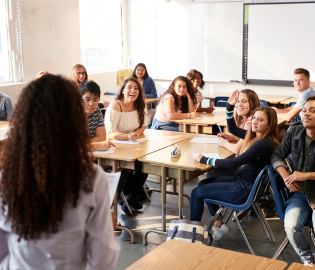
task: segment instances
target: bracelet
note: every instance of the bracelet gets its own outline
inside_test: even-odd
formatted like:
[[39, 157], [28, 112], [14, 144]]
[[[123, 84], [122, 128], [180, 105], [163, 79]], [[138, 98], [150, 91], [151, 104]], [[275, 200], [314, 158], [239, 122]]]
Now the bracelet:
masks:
[[189, 114], [188, 112], [189, 120], [191, 117], [190, 112]]

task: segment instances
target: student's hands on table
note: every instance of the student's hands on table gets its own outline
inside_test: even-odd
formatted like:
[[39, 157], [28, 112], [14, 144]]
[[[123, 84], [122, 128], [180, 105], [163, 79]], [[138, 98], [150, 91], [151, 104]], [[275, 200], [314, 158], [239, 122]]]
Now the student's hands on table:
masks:
[[99, 145], [98, 150], [107, 151], [111, 146], [115, 147], [117, 146], [113, 143], [109, 141], [101, 141], [103, 142], [99, 142], [98, 145], [98, 147]]
[[194, 155], [193, 160], [195, 162], [200, 162], [200, 161], [203, 156], [202, 154], [199, 154], [195, 156]]
[[219, 139], [219, 144], [218, 142], [219, 146], [224, 147], [224, 145], [227, 141], [227, 140], [221, 137]]
[[197, 117], [198, 115], [198, 113], [196, 112], [191, 112], [190, 114], [190, 118], [193, 119]]
[[236, 91], [233, 91], [232, 95], [229, 97], [228, 102], [230, 105], [235, 105], [239, 96], [239, 90], [234, 90]]
[[230, 142], [230, 141], [234, 141], [235, 139], [234, 135], [227, 134], [223, 133], [218, 133], [218, 135], [217, 133], [218, 137], [225, 139]]
[[211, 107], [203, 108], [203, 110], [207, 113], [212, 113], [215, 109], [212, 105]]
[[136, 140], [140, 137], [137, 133], [133, 132], [135, 133], [130, 133], [129, 136], [129, 140], [133, 141], [134, 142], [138, 141]]

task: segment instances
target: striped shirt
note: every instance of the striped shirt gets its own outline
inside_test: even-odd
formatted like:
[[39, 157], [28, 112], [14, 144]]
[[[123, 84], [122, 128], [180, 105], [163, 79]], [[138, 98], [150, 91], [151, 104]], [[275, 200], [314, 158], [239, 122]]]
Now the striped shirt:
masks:
[[195, 105], [196, 108], [203, 100], [204, 99], [202, 94], [200, 90], [197, 89], [195, 93], [196, 100], [194, 105]]
[[244, 125], [243, 129], [246, 130], [250, 127], [251, 122], [252, 118], [252, 116], [249, 116]]
[[93, 113], [88, 116], [88, 123], [87, 123], [89, 131], [90, 131], [90, 138], [94, 138], [96, 129], [99, 127], [104, 127], [104, 123], [102, 114], [99, 108], [97, 106], [97, 108]]

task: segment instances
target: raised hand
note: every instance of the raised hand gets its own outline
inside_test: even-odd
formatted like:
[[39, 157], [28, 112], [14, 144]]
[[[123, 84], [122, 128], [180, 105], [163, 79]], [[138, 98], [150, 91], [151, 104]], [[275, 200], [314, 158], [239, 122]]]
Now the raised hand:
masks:
[[228, 103], [231, 105], [235, 105], [239, 96], [239, 90], [234, 90], [232, 94], [228, 100]]

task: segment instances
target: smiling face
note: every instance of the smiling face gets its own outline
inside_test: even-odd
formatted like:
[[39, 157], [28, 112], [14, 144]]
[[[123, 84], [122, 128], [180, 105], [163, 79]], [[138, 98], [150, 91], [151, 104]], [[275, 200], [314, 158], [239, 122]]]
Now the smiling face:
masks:
[[244, 93], [240, 92], [239, 95], [238, 99], [235, 106], [237, 113], [240, 116], [248, 116], [248, 115], [250, 111], [250, 104], [247, 95]]
[[81, 82], [85, 81], [86, 77], [86, 73], [84, 68], [80, 67], [82, 68], [79, 68], [76, 72], [77, 76], [77, 80], [79, 83], [83, 83]]
[[302, 120], [303, 122], [303, 126], [306, 128], [310, 128], [314, 129], [315, 127], [315, 101], [312, 100], [307, 102], [306, 103], [304, 107], [302, 112], [303, 112]]
[[84, 109], [87, 115], [89, 115], [93, 113], [96, 109], [98, 106], [98, 105], [100, 98], [92, 93], [88, 92], [86, 92], [83, 96], [83, 103]]
[[309, 88], [310, 80], [307, 80], [307, 79], [304, 73], [300, 74], [295, 74], [294, 77], [294, 86], [297, 91], [301, 92], [301, 93], [305, 91]]
[[201, 78], [199, 74], [197, 72], [194, 78], [194, 79], [191, 80], [191, 82], [195, 91], [196, 91], [199, 86], [201, 83]]
[[139, 95], [139, 91], [140, 91], [138, 86], [137, 83], [136, 83], [132, 81], [128, 81], [126, 85], [122, 92], [122, 93], [124, 96], [124, 101], [127, 102], [127, 101], [132, 102], [136, 101]]
[[136, 70], [136, 75], [138, 79], [141, 78], [143, 78], [145, 74], [145, 68], [142, 66], [138, 66]]
[[175, 90], [176, 94], [180, 97], [185, 96], [187, 92], [187, 85], [185, 81], [182, 81], [178, 80], [177, 82], [176, 80], [175, 86]]
[[267, 128], [268, 130], [269, 123], [268, 118], [265, 112], [261, 111], [257, 110], [259, 111], [256, 111], [252, 118], [252, 131], [255, 132], [256, 132], [256, 136], [259, 136], [266, 132]]

